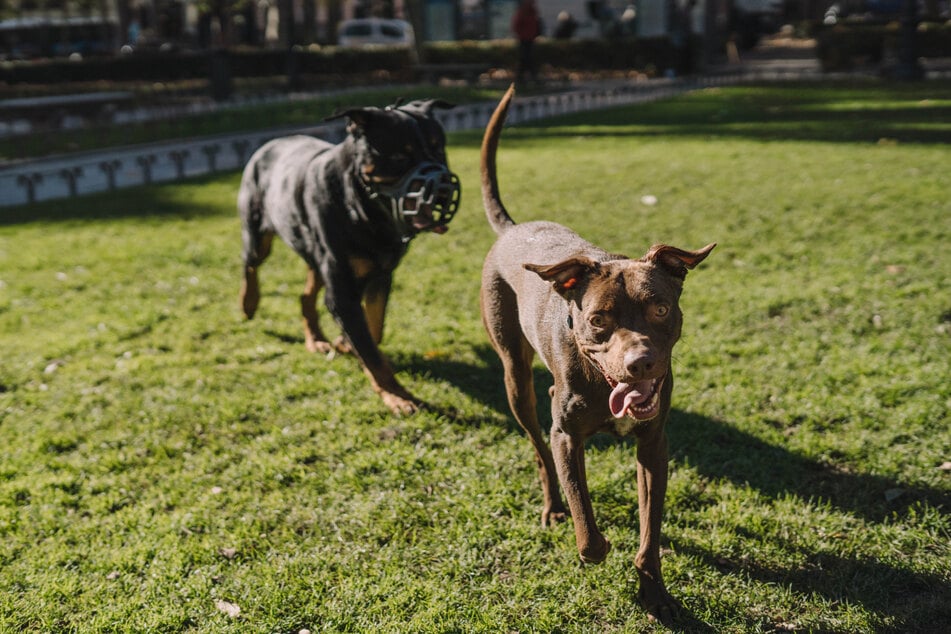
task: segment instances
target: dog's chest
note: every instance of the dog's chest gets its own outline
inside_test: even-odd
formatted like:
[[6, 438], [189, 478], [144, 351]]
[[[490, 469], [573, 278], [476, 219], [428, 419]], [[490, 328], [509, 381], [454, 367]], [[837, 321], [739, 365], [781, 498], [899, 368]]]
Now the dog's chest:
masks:
[[380, 274], [390, 273], [394, 270], [398, 264], [400, 259], [399, 255], [380, 254], [380, 256], [375, 258], [370, 258], [357, 255], [352, 255], [347, 258], [355, 279], [360, 280], [365, 280]]
[[358, 279], [363, 279], [371, 275], [376, 271], [378, 266], [376, 262], [368, 258], [356, 256], [350, 256], [348, 260], [355, 277]]
[[628, 416], [620, 419], [615, 419], [609, 424], [612, 424], [614, 433], [619, 436], [626, 436], [632, 433], [638, 422]]

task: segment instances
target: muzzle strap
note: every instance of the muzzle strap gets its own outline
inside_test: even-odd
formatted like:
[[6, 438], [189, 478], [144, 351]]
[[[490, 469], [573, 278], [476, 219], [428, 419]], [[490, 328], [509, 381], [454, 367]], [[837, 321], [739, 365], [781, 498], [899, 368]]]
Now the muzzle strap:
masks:
[[389, 199], [394, 220], [400, 225], [410, 230], [409, 235], [419, 231], [428, 230], [447, 225], [457, 212], [461, 197], [461, 184], [458, 176], [449, 170], [445, 165], [433, 162], [423, 162], [417, 166], [394, 185], [376, 187], [377, 193]]

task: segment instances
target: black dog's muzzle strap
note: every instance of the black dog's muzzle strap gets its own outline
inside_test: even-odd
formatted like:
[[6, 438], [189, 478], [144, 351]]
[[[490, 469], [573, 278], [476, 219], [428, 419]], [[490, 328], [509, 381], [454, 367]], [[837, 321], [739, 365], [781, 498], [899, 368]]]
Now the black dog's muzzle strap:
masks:
[[[459, 178], [443, 164], [435, 162], [424, 162], [417, 165], [393, 185], [380, 185], [367, 182], [357, 174], [357, 179], [362, 185], [370, 198], [391, 214], [394, 222], [400, 227], [406, 242], [419, 231], [447, 225], [457, 211], [461, 195], [461, 184]], [[425, 207], [431, 215], [429, 223], [424, 226], [414, 226], [413, 219]], [[355, 219], [367, 220], [365, 213], [358, 209], [350, 209], [350, 216]]]

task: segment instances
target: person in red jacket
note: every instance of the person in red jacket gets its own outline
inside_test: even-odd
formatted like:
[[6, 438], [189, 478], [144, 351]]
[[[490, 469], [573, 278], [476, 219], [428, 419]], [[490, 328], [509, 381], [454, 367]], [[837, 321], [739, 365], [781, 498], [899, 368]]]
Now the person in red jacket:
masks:
[[536, 7], [535, 0], [522, 0], [512, 19], [511, 27], [518, 41], [519, 55], [517, 70], [517, 80], [521, 81], [527, 73], [534, 81], [537, 77], [534, 58], [534, 42], [541, 32], [541, 21]]

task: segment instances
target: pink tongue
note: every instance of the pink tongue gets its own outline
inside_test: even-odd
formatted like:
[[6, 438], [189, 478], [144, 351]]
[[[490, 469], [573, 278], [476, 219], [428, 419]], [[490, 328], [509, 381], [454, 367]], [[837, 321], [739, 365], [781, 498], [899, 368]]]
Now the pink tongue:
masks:
[[626, 415], [628, 408], [632, 405], [638, 405], [643, 403], [651, 396], [652, 380], [638, 382], [634, 384], [619, 383], [612, 391], [609, 397], [609, 406], [613, 416], [616, 418], [620, 418]]

